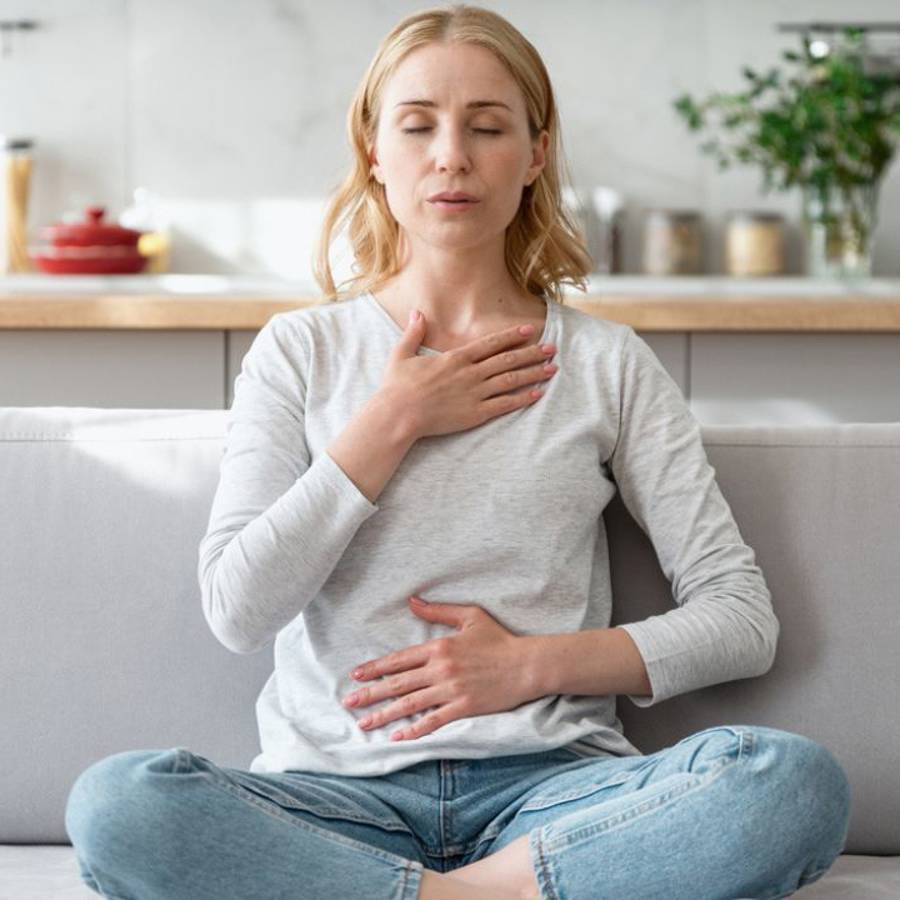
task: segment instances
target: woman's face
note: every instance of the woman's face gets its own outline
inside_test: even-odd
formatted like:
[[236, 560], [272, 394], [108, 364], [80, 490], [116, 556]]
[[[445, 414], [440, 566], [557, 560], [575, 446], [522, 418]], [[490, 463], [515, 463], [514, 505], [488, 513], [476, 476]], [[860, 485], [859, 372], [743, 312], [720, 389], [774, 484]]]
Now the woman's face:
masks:
[[[531, 183], [543, 168], [549, 136], [544, 130], [537, 142], [531, 142], [523, 95], [513, 78], [490, 50], [470, 44], [429, 44], [407, 54], [385, 85], [374, 150], [369, 148], [373, 174], [385, 187], [387, 204], [411, 243], [420, 240], [434, 246], [456, 249], [481, 245], [495, 236], [502, 236], [518, 210], [524, 186]], [[443, 208], [428, 199], [441, 191], [462, 191], [479, 199], [477, 203]], [[491, 105], [469, 106], [487, 100]]]

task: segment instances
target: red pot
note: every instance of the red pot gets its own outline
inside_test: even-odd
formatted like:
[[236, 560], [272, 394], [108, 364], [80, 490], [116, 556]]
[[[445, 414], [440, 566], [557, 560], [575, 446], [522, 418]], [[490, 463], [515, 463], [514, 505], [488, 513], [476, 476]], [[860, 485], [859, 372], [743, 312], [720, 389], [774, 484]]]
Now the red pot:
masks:
[[50, 243], [29, 250], [30, 258], [42, 271], [53, 274], [131, 274], [143, 271], [148, 259], [139, 253], [137, 245], [142, 232], [115, 224], [103, 222], [105, 206], [89, 206], [85, 212], [85, 221], [81, 223], [58, 223], [41, 229], [41, 236]]

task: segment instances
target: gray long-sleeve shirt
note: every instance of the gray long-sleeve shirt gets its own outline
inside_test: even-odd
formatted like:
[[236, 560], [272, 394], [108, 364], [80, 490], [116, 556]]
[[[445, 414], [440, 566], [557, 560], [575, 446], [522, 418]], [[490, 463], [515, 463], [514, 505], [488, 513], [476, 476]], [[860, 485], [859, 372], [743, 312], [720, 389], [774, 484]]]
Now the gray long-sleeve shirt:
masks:
[[[653, 696], [629, 698], [639, 706], [651, 706], [675, 695], [724, 681], [762, 675], [773, 663], [779, 628], [764, 577], [732, 516], [701, 442], [700, 427], [670, 375], [634, 329], [549, 300], [542, 342], [553, 342], [559, 367], [538, 401], [466, 431], [418, 439], [373, 504], [325, 450], [376, 389], [402, 330], [369, 292], [350, 299], [277, 314], [257, 333], [235, 383], [220, 476], [197, 565], [204, 614], [216, 639], [235, 653], [254, 653], [274, 639], [274, 669], [256, 704], [262, 752], [249, 764], [252, 772], [299, 770], [362, 776], [383, 774], [435, 758], [481, 758], [568, 746], [586, 755], [638, 755], [615, 713], [615, 696], [556, 694], [533, 700], [501, 713], [457, 719], [422, 737], [392, 743], [388, 735], [426, 714], [426, 710], [365, 732], [357, 720], [396, 701], [390, 698], [353, 710], [340, 702], [358, 684], [349, 673], [358, 664], [457, 630], [413, 615], [406, 600], [412, 593], [437, 602], [479, 605], [515, 634], [567, 633], [609, 627], [612, 608], [607, 541], [602, 513], [617, 489], [634, 519], [648, 535], [672, 587], [675, 609], [622, 626], [633, 638], [647, 667]], [[439, 353], [420, 346], [419, 355]]]

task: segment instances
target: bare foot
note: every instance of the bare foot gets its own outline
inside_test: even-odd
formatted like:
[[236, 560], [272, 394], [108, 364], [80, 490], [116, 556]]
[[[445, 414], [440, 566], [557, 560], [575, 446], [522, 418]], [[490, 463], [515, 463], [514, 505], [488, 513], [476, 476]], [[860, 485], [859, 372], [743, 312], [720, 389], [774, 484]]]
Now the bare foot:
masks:
[[520, 900], [541, 900], [541, 895], [532, 867], [529, 854], [528, 835], [523, 835], [499, 851], [469, 865], [454, 870], [446, 874], [473, 887], [479, 887], [491, 890], [497, 898], [508, 897]]
[[452, 873], [438, 873], [431, 870], [427, 870], [423, 872], [417, 900], [519, 900], [519, 895], [505, 890], [499, 890], [492, 887], [478, 886], [468, 881], [452, 877]]
[[465, 900], [485, 899], [498, 900], [541, 900], [540, 893], [528, 894], [522, 894], [514, 892], [510, 892], [508, 888], [502, 889], [494, 886], [486, 887], [472, 881], [456, 877], [456, 872], [444, 873], [451, 881], [455, 881], [464, 891]]

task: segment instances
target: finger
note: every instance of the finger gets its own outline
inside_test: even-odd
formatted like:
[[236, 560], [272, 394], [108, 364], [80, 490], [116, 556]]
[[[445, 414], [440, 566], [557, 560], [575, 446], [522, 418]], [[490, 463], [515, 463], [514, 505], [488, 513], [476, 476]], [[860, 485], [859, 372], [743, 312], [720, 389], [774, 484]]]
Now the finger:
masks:
[[401, 696], [414, 689], [422, 687], [427, 684], [423, 674], [425, 669], [420, 667], [420, 669], [411, 671], [420, 673], [418, 677], [414, 678], [408, 673], [404, 673], [393, 678], [381, 680], [375, 684], [358, 689], [345, 697], [342, 702], [346, 708], [360, 708], [390, 697]]
[[551, 361], [553, 354], [548, 354], [539, 345], [530, 345], [523, 348], [506, 350], [477, 364], [478, 373], [485, 379], [504, 375], [509, 381], [514, 376], [520, 377], [528, 375], [533, 376], [533, 381], [538, 382], [553, 373], [546, 370], [544, 366], [557, 365]]
[[534, 326], [514, 326], [510, 328], [489, 334], [481, 338], [476, 339], [456, 351], [471, 362], [479, 362], [495, 354], [508, 347], [524, 342], [534, 330]]
[[420, 711], [427, 709], [436, 705], [442, 700], [442, 690], [433, 686], [405, 694], [402, 698], [386, 707], [369, 714], [357, 723], [362, 730], [373, 730], [400, 718], [409, 717]]
[[508, 370], [487, 378], [480, 385], [480, 396], [482, 400], [504, 395], [518, 396], [517, 392], [523, 393], [527, 399], [527, 388], [537, 389], [543, 387], [543, 382], [549, 381], [556, 371], [547, 371], [540, 366], [536, 366], [523, 369]]
[[451, 703], [443, 706], [431, 713], [422, 717], [411, 725], [390, 734], [390, 740], [407, 740], [414, 739], [435, 731], [452, 721], [464, 717], [460, 704]]
[[542, 387], [514, 392], [509, 392], [482, 400], [482, 408], [485, 416], [490, 419], [500, 415], [535, 403], [544, 393]]
[[365, 663], [353, 670], [351, 675], [354, 679], [362, 681], [381, 676], [407, 670], [423, 664], [428, 661], [429, 653], [427, 645], [410, 647], [396, 653], [392, 653], [380, 659]]

